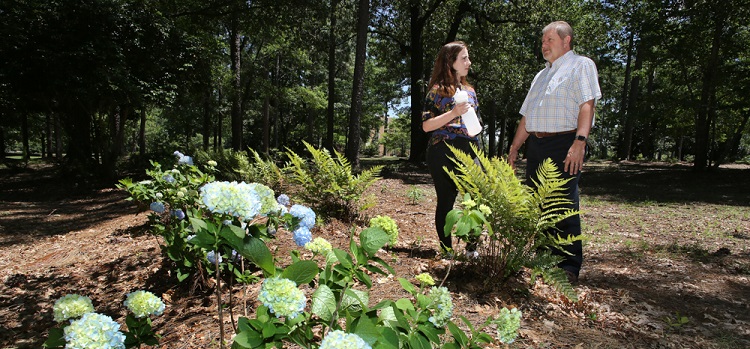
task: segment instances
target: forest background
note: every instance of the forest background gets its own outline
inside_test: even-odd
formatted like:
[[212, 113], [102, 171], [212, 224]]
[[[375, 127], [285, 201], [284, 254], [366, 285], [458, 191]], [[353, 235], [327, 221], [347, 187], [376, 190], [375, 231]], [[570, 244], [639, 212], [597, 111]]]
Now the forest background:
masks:
[[750, 92], [750, 0], [703, 1], [683, 0], [589, 1], [363, 0], [296, 1], [292, 0], [179, 0], [2, 0], [0, 10], [0, 154], [39, 155], [61, 161], [76, 172], [115, 177], [124, 159], [158, 158], [177, 150], [255, 149], [268, 155], [289, 149], [300, 151], [302, 139], [318, 147], [341, 150], [356, 165], [358, 156], [384, 154], [402, 156], [415, 163], [423, 161], [427, 135], [421, 129], [422, 102], [435, 55], [442, 44], [458, 39], [468, 43], [473, 64], [469, 79], [477, 89], [485, 128], [483, 147], [489, 155], [504, 155], [519, 119], [518, 111], [534, 74], [543, 67], [540, 40], [542, 27], [553, 20], [567, 20], [575, 29], [575, 51], [596, 61], [604, 97], [598, 102], [596, 124], [590, 138], [590, 153], [593, 158], [613, 159], [687, 161], [697, 170], [748, 160], [749, 146]]

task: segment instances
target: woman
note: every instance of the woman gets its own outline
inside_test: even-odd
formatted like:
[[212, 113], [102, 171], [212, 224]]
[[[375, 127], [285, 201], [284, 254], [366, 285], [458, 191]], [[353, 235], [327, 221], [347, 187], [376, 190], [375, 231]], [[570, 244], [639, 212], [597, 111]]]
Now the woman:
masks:
[[[458, 191], [456, 186], [443, 168], [446, 167], [452, 171], [456, 166], [450, 159], [452, 153], [448, 147], [450, 145], [466, 153], [473, 154], [471, 144], [478, 145], [478, 137], [469, 135], [461, 116], [473, 107], [478, 112], [478, 105], [475, 91], [466, 79], [471, 65], [467, 47], [463, 42], [457, 41], [443, 45], [436, 58], [429, 86], [430, 90], [426, 97], [422, 117], [422, 127], [425, 132], [433, 132], [428, 142], [427, 157], [427, 163], [434, 183], [437, 196], [437, 205], [435, 215], [435, 224], [443, 255], [449, 255], [452, 248], [452, 237], [443, 233], [447, 214], [453, 207]], [[456, 104], [453, 97], [458, 89], [468, 92], [470, 102]], [[474, 254], [474, 246], [467, 246], [468, 253]]]

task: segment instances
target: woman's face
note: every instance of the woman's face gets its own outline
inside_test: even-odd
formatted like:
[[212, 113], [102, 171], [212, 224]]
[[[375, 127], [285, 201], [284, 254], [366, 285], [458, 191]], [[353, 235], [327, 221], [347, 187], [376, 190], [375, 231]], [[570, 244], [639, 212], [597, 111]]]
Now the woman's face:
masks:
[[465, 47], [458, 55], [455, 61], [452, 66], [455, 71], [458, 78], [461, 78], [467, 76], [471, 65], [469, 58], [468, 50]]

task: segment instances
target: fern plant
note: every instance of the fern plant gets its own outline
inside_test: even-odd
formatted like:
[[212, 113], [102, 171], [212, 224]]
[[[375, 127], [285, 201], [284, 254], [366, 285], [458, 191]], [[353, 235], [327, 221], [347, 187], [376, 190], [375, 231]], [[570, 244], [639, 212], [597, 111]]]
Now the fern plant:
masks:
[[[580, 213], [567, 207], [571, 202], [565, 197], [564, 186], [569, 179], [563, 179], [553, 162], [548, 159], [540, 165], [536, 191], [524, 184], [516, 177], [514, 169], [504, 160], [499, 158], [489, 158], [474, 146], [477, 159], [451, 146], [454, 162], [457, 166], [455, 171], [446, 170], [457, 186], [460, 193], [469, 197], [470, 205], [482, 208], [468, 212], [464, 209], [451, 211], [446, 220], [445, 232], [456, 235], [466, 242], [479, 242], [480, 257], [473, 260], [482, 273], [487, 276], [487, 280], [504, 280], [516, 273], [523, 267], [532, 268], [534, 275], [542, 275], [543, 279], [571, 299], [575, 299], [576, 295], [566, 278], [564, 272], [556, 267], [562, 257], [553, 256], [550, 251], [578, 240], [583, 240], [583, 236], [564, 238], [550, 233], [558, 222]], [[469, 229], [468, 225], [480, 225], [485, 229]], [[480, 216], [484, 219], [468, 219]]]
[[305, 141], [305, 146], [312, 156], [311, 160], [307, 161], [297, 154], [287, 148], [287, 154], [289, 161], [284, 171], [288, 173], [291, 182], [299, 185], [298, 196], [315, 210], [323, 215], [348, 221], [352, 221], [372, 203], [368, 200], [364, 200], [363, 194], [373, 183], [379, 179], [378, 175], [383, 166], [375, 166], [363, 171], [357, 175], [353, 174], [351, 164], [341, 153], [334, 151], [335, 158], [325, 149], [317, 149]]
[[283, 192], [283, 188], [285, 183], [284, 176], [282, 171], [272, 158], [265, 159], [256, 151], [249, 147], [253, 162], [245, 153], [236, 153], [235, 156], [237, 166], [235, 170], [240, 176], [243, 181], [250, 183], [262, 183], [276, 192]]

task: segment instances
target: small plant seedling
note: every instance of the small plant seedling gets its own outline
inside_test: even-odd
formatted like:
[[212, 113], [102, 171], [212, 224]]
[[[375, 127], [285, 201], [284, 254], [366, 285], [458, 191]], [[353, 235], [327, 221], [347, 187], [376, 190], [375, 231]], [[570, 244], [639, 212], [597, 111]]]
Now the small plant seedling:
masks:
[[410, 200], [411, 205], [415, 205], [424, 198], [424, 191], [418, 187], [414, 185], [412, 185], [407, 192], [407, 196]]

